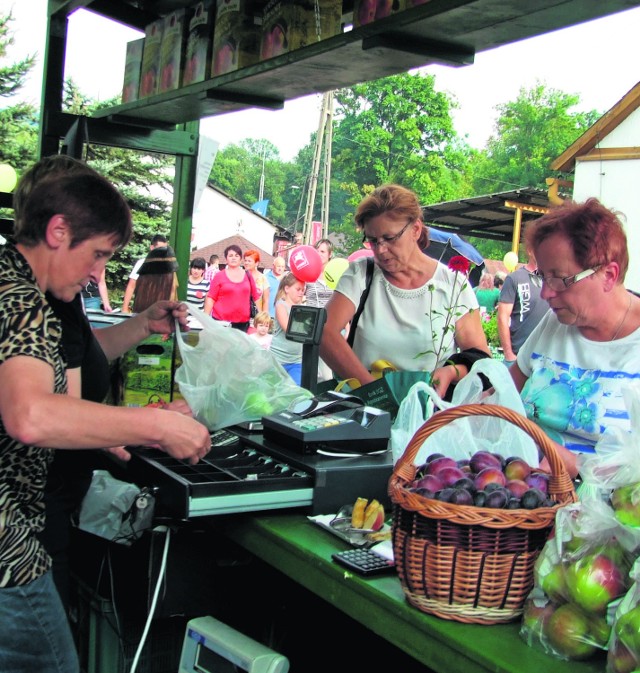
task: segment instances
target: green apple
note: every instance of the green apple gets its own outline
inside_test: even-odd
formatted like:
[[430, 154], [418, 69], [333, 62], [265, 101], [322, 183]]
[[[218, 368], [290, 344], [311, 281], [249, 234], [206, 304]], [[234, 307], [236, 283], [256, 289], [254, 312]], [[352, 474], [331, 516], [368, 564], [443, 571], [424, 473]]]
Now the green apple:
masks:
[[562, 603], [566, 601], [568, 597], [565, 574], [565, 569], [562, 563], [557, 563], [547, 569], [546, 573], [540, 572], [539, 577], [539, 583], [540, 587], [551, 600]]
[[606, 669], [608, 673], [632, 673], [638, 669], [639, 662], [634, 653], [621, 642], [616, 640], [612, 645], [607, 654], [607, 665]]
[[618, 639], [630, 650], [637, 655], [640, 655], [640, 605], [637, 605], [616, 619], [615, 626], [615, 632]]
[[243, 407], [247, 410], [246, 411], [257, 418], [269, 415], [273, 413], [273, 407], [266, 395], [262, 392], [254, 391], [246, 394]]
[[569, 599], [587, 612], [593, 614], [604, 614], [609, 603], [624, 593], [628, 585], [628, 570], [619, 559], [614, 559], [618, 554], [608, 554], [604, 550], [586, 555], [567, 566], [565, 576]]
[[591, 639], [589, 621], [585, 614], [576, 606], [571, 603], [567, 603], [558, 607], [556, 611], [550, 616], [546, 623], [545, 635], [556, 654], [562, 657], [578, 660], [590, 658], [598, 649]]
[[520, 635], [530, 647], [540, 643], [548, 620], [557, 608], [557, 604], [550, 601], [540, 603], [530, 597], [528, 597], [523, 608], [523, 617], [520, 631]]
[[640, 526], [640, 483], [636, 483], [631, 484], [620, 487], [614, 490], [611, 495], [611, 504], [614, 510], [616, 518], [625, 525], [636, 527]]

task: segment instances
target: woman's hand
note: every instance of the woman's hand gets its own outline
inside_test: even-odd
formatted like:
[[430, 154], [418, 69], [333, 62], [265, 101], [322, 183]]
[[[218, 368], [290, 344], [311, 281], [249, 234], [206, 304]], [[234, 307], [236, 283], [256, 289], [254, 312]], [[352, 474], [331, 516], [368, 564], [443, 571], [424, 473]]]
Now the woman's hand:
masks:
[[155, 303], [142, 313], [146, 318], [150, 334], [167, 334], [175, 331], [175, 320], [179, 321], [181, 331], [188, 331], [188, 312], [187, 305], [183, 302], [162, 300]]
[[170, 402], [164, 404], [162, 408], [168, 410], [176, 412], [193, 418], [193, 413], [186, 400], [182, 399], [177, 399]]
[[128, 452], [124, 446], [119, 446], [115, 447], [111, 447], [103, 450], [108, 453], [125, 462], [127, 462], [131, 459], [131, 455], [129, 451]]
[[433, 372], [431, 385], [436, 391], [438, 395], [443, 399], [449, 387], [452, 383], [456, 383], [468, 373], [466, 366], [462, 365], [455, 365], [451, 364], [438, 368]]

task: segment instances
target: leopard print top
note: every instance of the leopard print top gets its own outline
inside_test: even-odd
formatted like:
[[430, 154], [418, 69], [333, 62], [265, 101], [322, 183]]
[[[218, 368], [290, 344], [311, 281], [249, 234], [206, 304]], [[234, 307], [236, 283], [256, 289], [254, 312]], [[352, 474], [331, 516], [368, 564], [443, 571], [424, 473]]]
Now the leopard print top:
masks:
[[[44, 505], [43, 496], [48, 466], [53, 456], [51, 449], [22, 445], [7, 434], [4, 424], [0, 418], [0, 588], [24, 585], [43, 575], [50, 568], [50, 559], [35, 536], [44, 526]], [[8, 243], [0, 249], [0, 366], [12, 357], [21, 356], [35, 357], [49, 364], [53, 368], [55, 393], [63, 394], [67, 392], [65, 365], [60, 349], [61, 327], [37, 285], [32, 269], [14, 245]]]

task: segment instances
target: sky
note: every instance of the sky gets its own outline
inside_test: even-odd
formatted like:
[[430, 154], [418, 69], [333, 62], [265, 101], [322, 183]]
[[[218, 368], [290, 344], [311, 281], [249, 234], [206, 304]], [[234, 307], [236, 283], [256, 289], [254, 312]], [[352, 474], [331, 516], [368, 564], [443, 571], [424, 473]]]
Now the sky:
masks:
[[[497, 115], [496, 106], [516, 99], [520, 89], [533, 87], [538, 81], [549, 87], [580, 96], [581, 104], [578, 109], [606, 112], [640, 80], [637, 40], [640, 33], [640, 7], [604, 18], [478, 54], [473, 65], [463, 67], [427, 66], [424, 71], [435, 75], [435, 89], [451, 94], [459, 107], [452, 114], [457, 133], [475, 148], [483, 148], [492, 132]], [[65, 77], [71, 77], [84, 93], [95, 99], [107, 99], [121, 92], [126, 42], [140, 36], [138, 32], [84, 10], [80, 10], [70, 17]], [[286, 102], [282, 111], [248, 110], [205, 119], [201, 124], [201, 131], [219, 142], [221, 147], [249, 138], [266, 138], [277, 147], [283, 160], [292, 160], [300, 149], [309, 143], [310, 136], [319, 126], [322, 97], [318, 94]], [[0, 0], [0, 12], [13, 11], [14, 45], [9, 49], [8, 58], [10, 62], [29, 54], [37, 54], [37, 65], [20, 97], [39, 105], [45, 40], [47, 0]]]

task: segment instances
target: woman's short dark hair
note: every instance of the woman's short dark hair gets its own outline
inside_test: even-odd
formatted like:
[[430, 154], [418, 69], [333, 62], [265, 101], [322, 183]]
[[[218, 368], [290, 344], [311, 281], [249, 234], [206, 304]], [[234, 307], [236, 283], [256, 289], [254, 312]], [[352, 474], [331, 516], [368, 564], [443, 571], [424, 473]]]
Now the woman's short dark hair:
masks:
[[60, 174], [44, 178], [35, 185], [23, 204], [19, 224], [15, 231], [16, 241], [30, 247], [34, 246], [44, 239], [49, 221], [56, 215], [64, 216], [71, 232], [71, 248], [95, 236], [105, 235], [113, 237], [116, 247], [123, 247], [129, 241], [132, 231], [131, 213], [126, 201], [113, 184], [95, 172], [87, 172], [70, 175]]
[[191, 260], [190, 264], [190, 268], [206, 269], [206, 262], [204, 258], [200, 257], [196, 257]]
[[230, 244], [232, 245], [227, 246], [224, 251], [224, 255], [225, 259], [227, 258], [228, 254], [232, 251], [242, 258], [243, 258], [243, 254], [242, 250], [239, 246], [235, 244]]
[[567, 201], [550, 209], [545, 215], [529, 223], [525, 232], [525, 244], [536, 253], [539, 246], [547, 239], [554, 235], [560, 235], [566, 238], [571, 246], [577, 263], [585, 269], [613, 262], [618, 264], [620, 273], [618, 282], [623, 283], [629, 264], [627, 238], [620, 218], [620, 214], [607, 208], [597, 198], [590, 198], [582, 203]]

